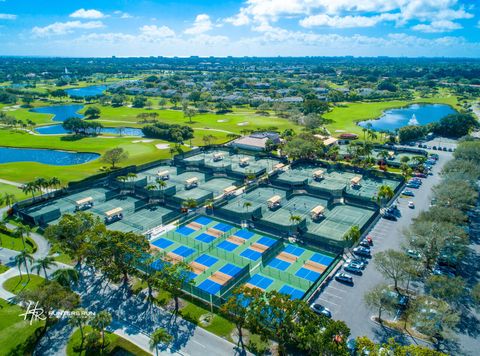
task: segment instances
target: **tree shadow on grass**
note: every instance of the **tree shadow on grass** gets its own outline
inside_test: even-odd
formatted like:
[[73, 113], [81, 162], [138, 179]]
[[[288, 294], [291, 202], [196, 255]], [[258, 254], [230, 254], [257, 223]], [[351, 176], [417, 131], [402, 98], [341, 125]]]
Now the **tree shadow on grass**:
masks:
[[73, 142], [81, 140], [87, 137], [88, 136], [80, 135], [65, 135], [67, 136], [63, 136], [59, 139], [62, 141]]

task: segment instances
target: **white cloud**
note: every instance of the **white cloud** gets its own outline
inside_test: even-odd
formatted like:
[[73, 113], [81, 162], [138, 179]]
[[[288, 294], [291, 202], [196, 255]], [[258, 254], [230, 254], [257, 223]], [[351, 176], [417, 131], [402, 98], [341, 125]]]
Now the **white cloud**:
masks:
[[87, 22], [75, 21], [70, 21], [66, 22], [56, 22], [52, 24], [42, 27], [35, 26], [32, 30], [33, 34], [38, 37], [43, 37], [55, 35], [62, 35], [72, 33], [76, 29], [95, 29], [104, 27], [104, 24], [100, 21], [91, 21]]
[[122, 19], [126, 19], [133, 18], [133, 16], [126, 12], [121, 11], [117, 10], [118, 11], [113, 11], [115, 12], [113, 13]]
[[147, 39], [155, 40], [156, 39], [169, 37], [173, 37], [175, 36], [175, 32], [173, 30], [166, 26], [146, 25], [140, 28], [141, 37], [142, 36]]
[[459, 24], [451, 21], [445, 20], [442, 20], [438, 21], [434, 21], [429, 24], [419, 24], [412, 27], [413, 30], [418, 31], [429, 33], [434, 33], [449, 32], [455, 30], [460, 29], [463, 27]]
[[384, 21], [396, 21], [398, 25], [404, 25], [411, 20], [428, 21], [451, 21], [471, 18], [473, 17], [458, 0], [246, 0], [245, 4], [236, 15], [224, 20], [237, 26], [254, 23], [254, 27], [266, 27], [282, 18], [299, 18], [301, 26], [308, 27], [318, 26], [341, 27], [368, 27]]
[[102, 12], [94, 9], [91, 9], [87, 10], [83, 8], [82, 8], [78, 10], [69, 15], [69, 16], [73, 18], [90, 19], [101, 19], [105, 17], [106, 17]]
[[13, 14], [0, 13], [0, 20], [15, 20], [17, 19], [17, 15]]
[[196, 35], [204, 33], [210, 31], [213, 27], [213, 25], [209, 16], [210, 15], [204, 14], [201, 14], [197, 15], [194, 22], [192, 26], [184, 31], [185, 34]]
[[349, 16], [351, 15], [343, 16], [332, 16], [324, 14], [315, 15], [311, 16], [305, 18], [300, 21], [300, 25], [307, 28], [319, 26], [328, 27], [343, 28], [366, 27], [372, 27], [383, 21], [388, 20], [395, 20], [399, 17], [395, 15], [386, 13], [388, 14], [384, 14], [376, 16]]

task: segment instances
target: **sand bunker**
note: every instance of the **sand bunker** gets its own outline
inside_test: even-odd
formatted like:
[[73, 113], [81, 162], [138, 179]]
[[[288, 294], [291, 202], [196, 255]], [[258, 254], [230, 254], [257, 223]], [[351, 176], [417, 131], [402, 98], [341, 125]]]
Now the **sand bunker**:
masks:
[[238, 123], [237, 126], [245, 126], [249, 124], [249, 122], [240, 122], [242, 123]]
[[149, 139], [145, 139], [143, 140], [135, 140], [131, 142], [133, 143], [149, 143], [154, 141]]
[[161, 150], [165, 149], [169, 149], [170, 145], [169, 147], [169, 144], [156, 144], [156, 146], [155, 144], [156, 148]]

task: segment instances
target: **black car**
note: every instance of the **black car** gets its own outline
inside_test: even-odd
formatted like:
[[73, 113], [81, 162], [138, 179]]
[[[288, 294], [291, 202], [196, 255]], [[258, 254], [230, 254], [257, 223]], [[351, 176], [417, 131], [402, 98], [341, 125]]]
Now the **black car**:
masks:
[[362, 246], [360, 246], [353, 249], [353, 253], [356, 255], [367, 257], [369, 257], [371, 256], [371, 252], [370, 249]]
[[391, 213], [386, 213], [382, 215], [382, 218], [387, 219], [385, 220], [396, 221], [397, 219], [397, 217]]
[[360, 246], [369, 248], [371, 246], [367, 239], [363, 239], [359, 244]]
[[350, 275], [346, 273], [337, 273], [339, 274], [335, 275], [335, 279], [336, 281], [348, 284], [353, 284], [353, 277]]

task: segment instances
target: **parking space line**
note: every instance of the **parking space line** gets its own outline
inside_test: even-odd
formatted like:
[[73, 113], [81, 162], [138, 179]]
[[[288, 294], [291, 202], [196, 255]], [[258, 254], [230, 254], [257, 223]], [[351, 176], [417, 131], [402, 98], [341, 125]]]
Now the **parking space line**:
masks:
[[327, 289], [329, 288], [334, 290], [339, 291], [343, 293], [348, 293], [346, 292], [348, 291], [344, 290], [331, 286], [330, 285]]
[[343, 297], [341, 296], [336, 295], [331, 293], [325, 292], [326, 293], [322, 293], [322, 295], [328, 295], [330, 297], [339, 299], [343, 299]]
[[330, 301], [326, 300], [322, 298], [318, 298], [318, 300], [321, 300], [326, 303], [331, 304], [337, 307], [339, 307], [339, 304], [334, 303]]

